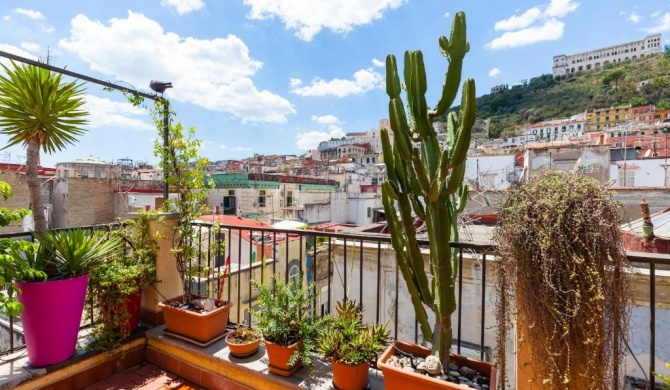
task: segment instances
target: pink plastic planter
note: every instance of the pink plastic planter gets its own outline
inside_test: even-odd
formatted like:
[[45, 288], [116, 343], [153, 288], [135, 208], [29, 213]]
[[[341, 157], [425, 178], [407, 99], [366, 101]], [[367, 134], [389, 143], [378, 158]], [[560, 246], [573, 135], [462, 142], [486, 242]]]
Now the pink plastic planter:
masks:
[[75, 354], [78, 333], [82, 316], [88, 279], [88, 274], [74, 278], [54, 281], [26, 283], [17, 281], [17, 286], [22, 292], [17, 298], [24, 306], [24, 310], [21, 316], [30, 366], [42, 367], [64, 361]]

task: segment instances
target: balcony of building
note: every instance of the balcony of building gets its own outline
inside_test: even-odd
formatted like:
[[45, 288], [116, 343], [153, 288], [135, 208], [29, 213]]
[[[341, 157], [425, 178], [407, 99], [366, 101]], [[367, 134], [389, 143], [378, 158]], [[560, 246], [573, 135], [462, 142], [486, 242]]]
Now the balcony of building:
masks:
[[[0, 358], [0, 389], [84, 389], [140, 388], [149, 389], [169, 388], [184, 389], [332, 389], [330, 364], [317, 358], [312, 367], [304, 367], [288, 379], [268, 373], [266, 355], [262, 345], [257, 355], [243, 359], [231, 357], [224, 339], [202, 348], [167, 335], [155, 302], [182, 283], [174, 278], [176, 270], [168, 239], [163, 239], [159, 256], [158, 276], [162, 281], [155, 290], [145, 291], [142, 306], [142, 326], [117, 350], [93, 353], [86, 351], [89, 329], [96, 316], [82, 324], [77, 353], [65, 362], [44, 368], [33, 368], [28, 364], [19, 318], [2, 319], [3, 343]], [[228, 243], [227, 248], [236, 248], [214, 255], [202, 250], [194, 261], [198, 264], [213, 268], [224, 266], [224, 259], [230, 257], [231, 271], [223, 280], [198, 279], [191, 286], [194, 292], [202, 292], [208, 283], [223, 283], [223, 298], [233, 302], [229, 322], [254, 324], [250, 311], [256, 304], [256, 296], [250, 282], [260, 277], [264, 265], [267, 277], [270, 273], [289, 281], [303, 271], [307, 280], [316, 283], [318, 293], [311, 298], [314, 312], [319, 316], [334, 312], [336, 302], [344, 298], [363, 303], [365, 322], [387, 323], [394, 339], [424, 344], [405, 285], [396, 263], [389, 236], [381, 234], [337, 233], [238, 226], [219, 226], [213, 237], [233, 237], [238, 243]], [[625, 364], [626, 386], [630, 389], [641, 389], [655, 382], [652, 372], [663, 372], [665, 362], [670, 361], [670, 273], [670, 255], [631, 253], [627, 254], [633, 265], [634, 281], [636, 294], [630, 304], [632, 316]], [[503, 352], [495, 351], [495, 294], [493, 282], [496, 261], [494, 245], [462, 242], [453, 244], [458, 250], [457, 309], [453, 316], [455, 352], [478, 359], [495, 362], [499, 353], [506, 353], [509, 362], [516, 358], [512, 347]], [[370, 389], [384, 389], [383, 375], [373, 367], [370, 371]], [[212, 225], [200, 224], [200, 230], [209, 232], [199, 237], [211, 237]], [[510, 381], [514, 384], [514, 372], [510, 372]], [[26, 237], [24, 233], [11, 237]]]

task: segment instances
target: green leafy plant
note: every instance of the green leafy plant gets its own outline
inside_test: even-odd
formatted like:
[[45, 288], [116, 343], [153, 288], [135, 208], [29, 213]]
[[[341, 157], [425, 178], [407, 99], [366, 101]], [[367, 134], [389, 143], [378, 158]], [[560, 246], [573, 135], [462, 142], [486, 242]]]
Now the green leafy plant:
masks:
[[293, 364], [299, 357], [307, 364], [311, 364], [311, 357], [310, 352], [315, 350], [317, 337], [319, 329], [326, 325], [327, 317], [316, 317], [311, 311], [310, 304], [310, 292], [315, 291], [315, 283], [303, 287], [303, 275], [301, 274], [295, 284], [292, 280], [288, 284], [272, 275], [269, 287], [256, 280], [252, 281], [253, 286], [259, 291], [258, 308], [251, 313], [257, 320], [255, 328], [262, 333], [264, 338], [269, 341], [284, 346], [288, 346], [301, 341], [297, 351], [291, 357], [288, 364]]
[[158, 250], [157, 237], [150, 234], [149, 227], [149, 220], [155, 215], [151, 213], [139, 212], [137, 219], [126, 220], [123, 224], [111, 226], [110, 235], [123, 241], [125, 245], [116, 253], [103, 262], [91, 272], [89, 280], [89, 291], [95, 298], [95, 312], [99, 314], [97, 323], [94, 329], [91, 342], [87, 348], [94, 350], [110, 350], [119, 345], [129, 334], [129, 323], [130, 315], [124, 303], [128, 297], [140, 293], [145, 289], [157, 283], [155, 264]]
[[630, 315], [628, 305], [632, 290], [627, 259], [619, 226], [620, 220], [619, 204], [612, 200], [610, 192], [593, 178], [568, 172], [554, 171], [539, 175], [512, 191], [500, 215], [501, 220], [495, 231], [499, 254], [496, 277], [499, 363], [504, 384], [506, 361], [505, 357], [506, 343], [511, 331], [512, 315], [516, 312], [520, 347], [530, 351], [529, 362], [538, 381], [555, 388], [619, 389]]
[[[663, 388], [667, 390], [670, 390], [670, 376], [665, 375], [654, 372], [654, 375], [660, 379], [661, 379]], [[665, 363], [666, 368], [670, 369], [670, 363]], [[670, 53], [670, 49], [669, 48], [668, 53]], [[667, 46], [670, 48], [670, 46], [666, 45]]]
[[6, 148], [17, 145], [23, 145], [27, 148], [26, 169], [26, 176], [28, 184], [32, 209], [41, 211], [33, 214], [36, 231], [47, 230], [47, 223], [43, 211], [43, 202], [40, 193], [40, 182], [37, 171], [40, 149], [47, 153], [58, 152], [68, 145], [76, 142], [76, 137], [81, 135], [86, 131], [83, 127], [87, 122], [86, 117], [88, 113], [82, 109], [85, 102], [83, 86], [74, 82], [65, 82], [62, 75], [39, 67], [28, 65], [18, 65], [12, 61], [10, 67], [3, 65], [4, 75], [0, 75], [0, 133], [9, 137]]
[[374, 361], [377, 355], [383, 351], [390, 337], [385, 324], [362, 324], [363, 315], [361, 307], [353, 301], [337, 302], [337, 316], [331, 319], [328, 327], [322, 329], [319, 335], [317, 343], [317, 351], [325, 358], [352, 365], [363, 363], [370, 363]]
[[[17, 301], [15, 297], [18, 292], [15, 285], [17, 278], [13, 254], [32, 244], [21, 240], [0, 239], [0, 290], [4, 290], [5, 294], [0, 294], [0, 312], [12, 316], [18, 315], [22, 312], [23, 306]], [[19, 222], [26, 215], [30, 214], [30, 211], [25, 209], [11, 210], [3, 206], [0, 210], [0, 227], [7, 226], [14, 222]], [[0, 194], [5, 201], [12, 196], [11, 186], [4, 181], [0, 181]], [[36, 277], [41, 275], [33, 275]]]
[[[409, 291], [416, 318], [425, 339], [432, 343], [432, 350], [444, 363], [448, 362], [452, 339], [451, 315], [456, 309], [455, 291], [457, 271], [456, 250], [450, 246], [450, 241], [458, 241], [457, 216], [464, 209], [467, 199], [467, 186], [463, 183], [467, 152], [476, 115], [475, 82], [471, 78], [464, 81], [462, 90], [460, 113], [450, 112], [447, 117], [447, 142], [443, 147], [432, 125], [434, 120], [447, 112], [458, 93], [464, 56], [470, 50], [466, 37], [465, 13], [460, 12], [455, 15], [449, 40], [444, 36], [439, 38], [439, 48], [449, 63], [443, 87], [436, 108], [431, 110], [426, 102], [427, 82], [422, 53], [418, 51], [406, 51], [404, 58], [404, 84], [400, 83], [395, 56], [389, 55], [386, 60], [386, 89], [389, 96], [389, 111], [393, 140], [392, 147], [387, 128], [381, 131], [384, 161], [387, 168], [388, 180], [382, 184], [382, 198], [398, 265]], [[424, 220], [427, 227], [429, 242], [429, 265], [432, 281], [428, 278], [422, 253], [418, 243], [415, 219]], [[409, 121], [400, 95], [405, 89], [409, 115]], [[435, 323], [431, 330], [426, 307], [434, 313]]]
[[[171, 123], [175, 113], [170, 110], [168, 100], [158, 97], [150, 109], [150, 114], [160, 136], [155, 138], [154, 149], [154, 155], [160, 159], [160, 164], [164, 170], [164, 181], [171, 192], [176, 192], [178, 197], [166, 199], [161, 207], [162, 211], [178, 212], [178, 220], [172, 236], [173, 243], [172, 252], [175, 256], [176, 264], [183, 285], [183, 294], [182, 303], [191, 304], [192, 298], [191, 287], [192, 281], [201, 276], [208, 277], [210, 270], [198, 266], [195, 262], [197, 253], [200, 249], [195, 244], [198, 234], [197, 227], [192, 224], [207, 209], [206, 202], [208, 195], [207, 189], [212, 187], [213, 183], [205, 172], [208, 160], [199, 156], [201, 141], [195, 137], [196, 129], [192, 127], [185, 129], [180, 122], [175, 124]], [[144, 106], [144, 98], [131, 93], [124, 94], [129, 102], [135, 106]], [[169, 129], [167, 133], [167, 145], [163, 144], [166, 116]]]

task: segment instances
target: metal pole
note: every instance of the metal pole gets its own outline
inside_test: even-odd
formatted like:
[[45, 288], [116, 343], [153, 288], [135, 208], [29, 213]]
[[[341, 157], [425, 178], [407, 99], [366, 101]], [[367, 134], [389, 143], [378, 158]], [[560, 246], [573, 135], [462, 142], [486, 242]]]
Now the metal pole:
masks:
[[[164, 151], [167, 152], [169, 144], [169, 101], [166, 99], [160, 98], [163, 103], [163, 141]], [[167, 159], [163, 159], [166, 160], [163, 173], [164, 175], [163, 179], [164, 183], [164, 189], [163, 193], [164, 203], [167, 202], [169, 194], [169, 186], [167, 178], [168, 166]]]

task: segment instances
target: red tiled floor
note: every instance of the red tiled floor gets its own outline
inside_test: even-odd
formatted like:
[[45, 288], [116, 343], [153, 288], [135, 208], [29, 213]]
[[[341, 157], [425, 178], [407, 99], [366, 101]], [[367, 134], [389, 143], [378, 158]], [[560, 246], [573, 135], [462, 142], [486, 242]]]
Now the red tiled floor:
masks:
[[84, 390], [187, 390], [198, 390], [202, 388], [182, 378], [177, 377], [173, 374], [166, 371], [150, 363], [144, 363], [132, 367], [91, 385]]

